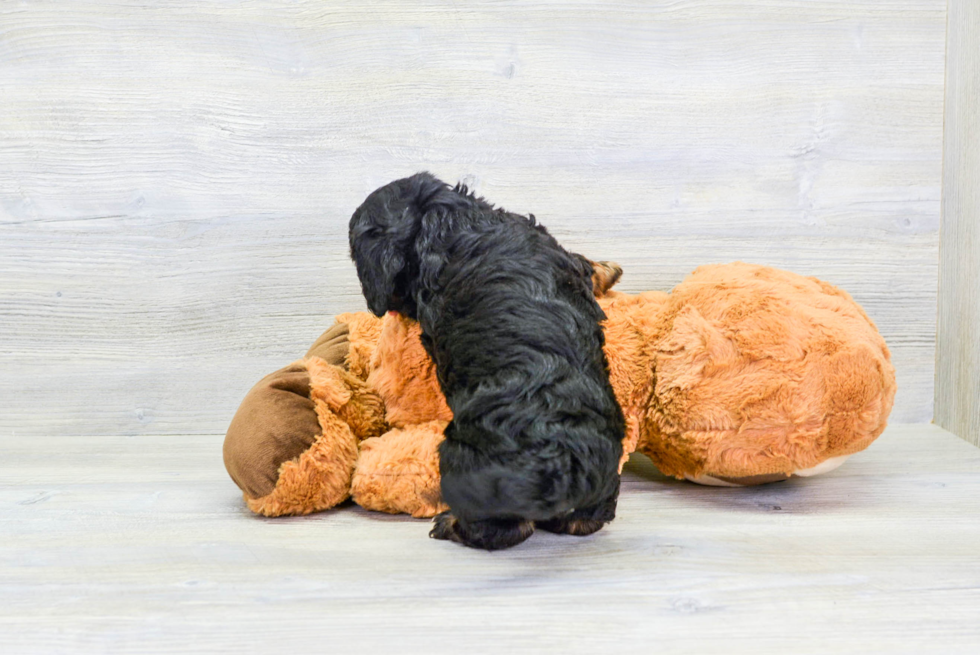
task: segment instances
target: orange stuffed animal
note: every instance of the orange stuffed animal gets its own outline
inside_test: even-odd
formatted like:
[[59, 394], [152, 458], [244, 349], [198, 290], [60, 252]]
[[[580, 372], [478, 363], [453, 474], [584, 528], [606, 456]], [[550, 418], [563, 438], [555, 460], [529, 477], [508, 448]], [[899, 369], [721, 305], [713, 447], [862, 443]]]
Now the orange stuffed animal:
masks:
[[[897, 389], [889, 352], [871, 320], [848, 294], [820, 280], [761, 266], [738, 263], [700, 267], [669, 294], [655, 291], [632, 295], [609, 290], [622, 272], [614, 265], [598, 263], [594, 280], [597, 298], [607, 316], [604, 326], [611, 381], [628, 423], [621, 466], [635, 450], [646, 454], [664, 474], [705, 484], [741, 486], [821, 473], [839, 466], [846, 457], [867, 447], [883, 431]], [[366, 509], [428, 517], [446, 509], [440, 497], [437, 448], [451, 415], [436, 381], [434, 366], [421, 345], [418, 324], [393, 313], [380, 319], [364, 312], [340, 315], [301, 360], [264, 378], [248, 393], [231, 424], [223, 447], [226, 467], [252, 511], [268, 516], [303, 514], [330, 508], [349, 497]]]

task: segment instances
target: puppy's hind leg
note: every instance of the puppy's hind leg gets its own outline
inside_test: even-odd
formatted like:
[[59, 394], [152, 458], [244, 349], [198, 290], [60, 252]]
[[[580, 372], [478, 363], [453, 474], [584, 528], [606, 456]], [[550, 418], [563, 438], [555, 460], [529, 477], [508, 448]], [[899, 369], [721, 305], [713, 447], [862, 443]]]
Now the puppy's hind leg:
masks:
[[436, 539], [453, 541], [470, 547], [488, 550], [498, 550], [512, 547], [526, 540], [534, 532], [534, 523], [528, 520], [516, 519], [487, 519], [463, 522], [448, 511], [435, 516], [434, 525], [428, 536]]
[[592, 506], [573, 510], [567, 514], [544, 521], [535, 522], [536, 527], [549, 532], [579, 536], [586, 536], [598, 531], [608, 522], [614, 519], [618, 496], [619, 484], [617, 483], [615, 493], [605, 500]]

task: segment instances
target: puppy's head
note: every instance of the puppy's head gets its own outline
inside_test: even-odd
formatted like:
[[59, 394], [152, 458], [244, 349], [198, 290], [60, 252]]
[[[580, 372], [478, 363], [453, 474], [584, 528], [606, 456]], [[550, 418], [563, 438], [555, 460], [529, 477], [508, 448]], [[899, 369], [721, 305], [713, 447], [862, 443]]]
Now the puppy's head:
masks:
[[412, 318], [416, 318], [416, 306], [413, 296], [419, 272], [416, 242], [423, 229], [423, 219], [433, 208], [450, 206], [465, 199], [445, 183], [428, 173], [423, 172], [388, 184], [374, 191], [354, 213], [349, 223], [349, 234], [351, 253], [369, 309], [379, 317], [390, 311], [396, 311]]

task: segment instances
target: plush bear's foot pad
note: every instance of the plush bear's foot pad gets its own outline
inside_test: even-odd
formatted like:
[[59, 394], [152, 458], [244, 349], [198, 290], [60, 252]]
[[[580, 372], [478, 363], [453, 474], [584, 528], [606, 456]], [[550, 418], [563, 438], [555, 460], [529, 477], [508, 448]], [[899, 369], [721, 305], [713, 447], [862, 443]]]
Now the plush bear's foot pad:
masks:
[[429, 534], [430, 538], [453, 541], [470, 547], [488, 550], [498, 550], [512, 547], [526, 540], [534, 532], [534, 525], [532, 521], [516, 519], [489, 519], [473, 521], [464, 523], [457, 519], [450, 511], [438, 514], [433, 520], [434, 526]]

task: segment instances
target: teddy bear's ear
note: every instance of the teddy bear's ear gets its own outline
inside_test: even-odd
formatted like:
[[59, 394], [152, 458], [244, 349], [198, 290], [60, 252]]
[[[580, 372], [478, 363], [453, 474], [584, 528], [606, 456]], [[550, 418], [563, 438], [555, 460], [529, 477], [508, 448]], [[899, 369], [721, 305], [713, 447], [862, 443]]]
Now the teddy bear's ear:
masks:
[[622, 275], [622, 268], [614, 262], [604, 261], [594, 261], [578, 253], [570, 253], [574, 259], [582, 265], [583, 269], [581, 274], [586, 274], [591, 271], [592, 290], [595, 297], [599, 298], [605, 295], [618, 281]]
[[621, 267], [614, 262], [604, 261], [596, 262], [590, 260], [593, 270], [592, 280], [594, 296], [601, 297], [615, 285], [621, 277], [623, 272]]

